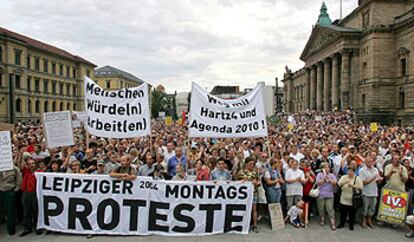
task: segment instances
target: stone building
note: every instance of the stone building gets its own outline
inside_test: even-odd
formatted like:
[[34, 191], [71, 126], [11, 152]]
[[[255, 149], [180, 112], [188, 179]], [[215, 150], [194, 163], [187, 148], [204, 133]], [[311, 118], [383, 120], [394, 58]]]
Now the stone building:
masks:
[[80, 57], [58, 48], [0, 27], [0, 122], [12, 122], [34, 120], [39, 121], [43, 112], [70, 110], [84, 110], [83, 85], [83, 76], [94, 77], [94, 64]]
[[95, 69], [95, 76], [94, 80], [96, 81], [98, 85], [107, 90], [118, 90], [124, 88], [136, 87], [144, 83], [144, 81], [133, 75], [129, 73], [108, 65]]
[[306, 110], [313, 110], [324, 111], [352, 109], [356, 111], [357, 118], [366, 122], [374, 121], [384, 123], [397, 123], [401, 124], [414, 123], [414, 52], [414, 21], [414, 0], [359, 0], [358, 7], [343, 19], [332, 22], [323, 3], [317, 23], [313, 27], [311, 35], [300, 57], [305, 64], [300, 70], [293, 72], [287, 67], [284, 76], [285, 96], [285, 112], [298, 112]]

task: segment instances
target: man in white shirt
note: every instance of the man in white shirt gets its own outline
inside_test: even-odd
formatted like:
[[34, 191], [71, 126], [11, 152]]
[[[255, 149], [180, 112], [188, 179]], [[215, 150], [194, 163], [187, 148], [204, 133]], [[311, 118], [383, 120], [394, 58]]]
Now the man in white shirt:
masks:
[[168, 143], [166, 147], [166, 150], [164, 150], [163, 155], [164, 155], [164, 159], [168, 162], [171, 158], [175, 156], [175, 147], [173, 143]]
[[381, 182], [382, 179], [377, 169], [373, 166], [374, 162], [374, 158], [376, 158], [376, 152], [371, 152], [370, 156], [367, 157], [365, 161], [365, 166], [359, 171], [359, 175], [363, 182], [363, 188], [362, 192], [363, 198], [363, 204], [362, 215], [363, 213], [362, 222], [362, 227], [367, 229], [367, 224], [371, 228], [373, 228], [372, 217], [374, 216], [377, 202], [378, 193], [378, 189], [377, 182]]
[[292, 205], [294, 205], [302, 199], [303, 193], [303, 185], [305, 182], [305, 176], [303, 171], [299, 169], [298, 168], [298, 163], [299, 162], [294, 159], [290, 158], [288, 162], [290, 163], [291, 167], [292, 168], [288, 169], [285, 175], [286, 185], [286, 194], [287, 206], [288, 210]]
[[296, 145], [295, 144], [292, 148], [292, 153], [291, 151], [290, 157], [294, 158], [297, 162], [301, 162], [299, 161], [301, 160], [306, 157], [301, 153], [297, 151], [299, 150], [298, 149]]

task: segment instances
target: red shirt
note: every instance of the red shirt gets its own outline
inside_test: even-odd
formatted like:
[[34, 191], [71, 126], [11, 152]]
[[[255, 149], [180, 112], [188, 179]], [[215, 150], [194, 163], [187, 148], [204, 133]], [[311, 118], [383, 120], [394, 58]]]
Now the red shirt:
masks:
[[36, 192], [36, 178], [34, 174], [30, 169], [26, 168], [24, 168], [23, 171], [23, 175], [22, 186], [21, 188], [23, 192]]
[[[308, 181], [304, 184], [303, 189], [303, 194], [304, 196], [308, 196], [313, 186], [313, 183], [309, 181]], [[304, 169], [304, 173], [308, 172], [309, 170], [310, 172], [310, 167], [309, 169], [308, 167]], [[312, 175], [310, 176], [314, 179], [316, 178]]]
[[210, 178], [209, 169], [207, 168], [201, 168], [197, 175], [197, 181], [206, 181], [210, 180]]
[[35, 147], [34, 144], [31, 144], [26, 147], [26, 151], [31, 154], [32, 153], [35, 151]]

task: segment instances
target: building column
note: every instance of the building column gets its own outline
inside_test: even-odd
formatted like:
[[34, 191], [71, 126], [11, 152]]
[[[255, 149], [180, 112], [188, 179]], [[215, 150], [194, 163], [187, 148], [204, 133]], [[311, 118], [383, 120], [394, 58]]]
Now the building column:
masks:
[[338, 80], [339, 80], [338, 60], [338, 56], [335, 54], [331, 56], [332, 64], [331, 88], [332, 90], [332, 107], [334, 110], [338, 110], [340, 108], [339, 105], [339, 84]]
[[310, 69], [310, 96], [309, 100], [310, 104], [310, 110], [316, 110], [316, 68], [315, 66], [311, 66]]
[[316, 89], [317, 87], [316, 96], [316, 105], [317, 111], [322, 111], [323, 109], [323, 70], [323, 64], [324, 63], [320, 62], [317, 65], [317, 82]]
[[341, 110], [345, 110], [349, 108], [350, 104], [349, 102], [350, 94], [349, 96], [350, 90], [350, 52], [347, 50], [345, 50], [341, 52], [342, 59], [341, 70]]
[[310, 109], [310, 75], [310, 70], [308, 67], [305, 71], [305, 84], [303, 92], [304, 102], [305, 106], [304, 107], [305, 111], [306, 109]]
[[324, 61], [324, 78], [323, 95], [324, 99], [323, 104], [323, 110], [326, 112], [330, 111], [331, 107], [331, 97], [330, 93], [331, 87], [331, 60], [328, 58], [327, 57]]

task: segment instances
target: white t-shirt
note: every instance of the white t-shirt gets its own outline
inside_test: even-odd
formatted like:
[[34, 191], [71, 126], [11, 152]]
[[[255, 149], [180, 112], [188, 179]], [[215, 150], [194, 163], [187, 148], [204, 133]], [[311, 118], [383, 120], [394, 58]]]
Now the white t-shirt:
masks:
[[165, 151], [163, 155], [164, 155], [164, 159], [167, 163], [174, 155], [175, 157], [175, 150], [174, 150], [171, 152]]
[[295, 156], [292, 152], [290, 155], [290, 157], [294, 158], [296, 161], [300, 162], [301, 158], [302, 159], [306, 157], [302, 154], [303, 153], [297, 152]]
[[[378, 168], [373, 167], [370, 169], [364, 165], [359, 172], [359, 177], [364, 181], [373, 179], [375, 177], [379, 177], [379, 173], [377, 169]], [[373, 197], [377, 197], [378, 195], [378, 187], [376, 181], [376, 179], [374, 179], [371, 183], [363, 185], [362, 194], [365, 196]]]
[[[286, 196], [295, 196], [293, 195], [303, 196], [303, 186], [301, 182], [295, 181], [297, 182], [290, 183], [286, 183]], [[287, 180], [291, 179], [295, 179], [299, 177], [302, 179], [304, 179], [305, 178], [304, 173], [302, 170], [298, 169], [294, 170], [292, 169], [288, 169], [285, 175], [285, 179]]]

